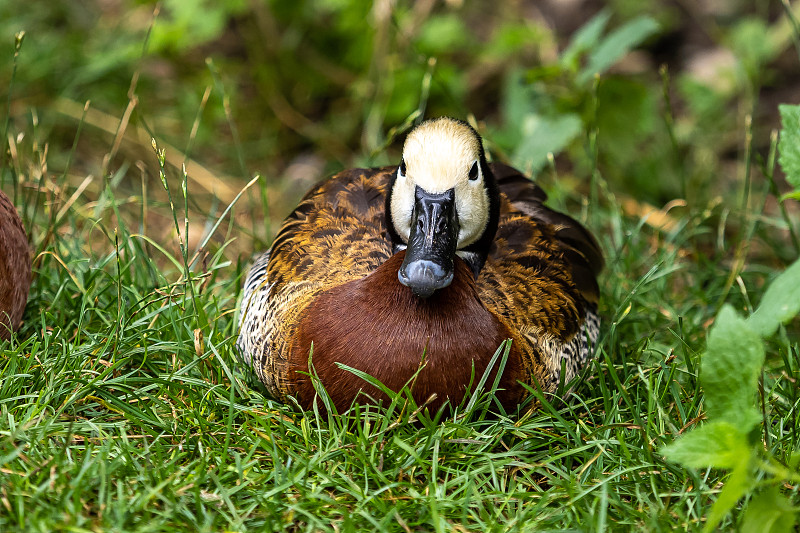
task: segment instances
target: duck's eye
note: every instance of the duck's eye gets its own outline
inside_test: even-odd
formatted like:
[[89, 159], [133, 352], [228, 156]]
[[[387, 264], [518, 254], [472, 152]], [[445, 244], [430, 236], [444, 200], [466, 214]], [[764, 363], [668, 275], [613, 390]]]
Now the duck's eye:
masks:
[[406, 165], [404, 160], [402, 158], [399, 167], [399, 171], [400, 175], [404, 176], [406, 173]]
[[469, 172], [469, 181], [473, 181], [477, 179], [479, 175], [479, 170], [478, 161], [475, 161], [472, 166]]

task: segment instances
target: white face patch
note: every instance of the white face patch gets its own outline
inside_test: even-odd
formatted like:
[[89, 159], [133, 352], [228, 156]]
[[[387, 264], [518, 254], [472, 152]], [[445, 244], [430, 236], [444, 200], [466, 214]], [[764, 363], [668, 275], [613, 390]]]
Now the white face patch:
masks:
[[480, 139], [465, 125], [448, 118], [440, 118], [422, 124], [411, 132], [405, 142], [403, 153], [404, 173], [401, 165], [393, 188], [390, 208], [392, 220], [399, 235], [407, 243], [409, 238], [412, 214], [415, 201], [415, 187], [418, 186], [428, 193], [438, 194], [454, 188], [456, 209], [460, 227], [458, 238], [457, 249], [462, 249], [478, 240], [487, 226], [489, 215], [489, 197], [484, 185], [484, 178], [480, 164]]

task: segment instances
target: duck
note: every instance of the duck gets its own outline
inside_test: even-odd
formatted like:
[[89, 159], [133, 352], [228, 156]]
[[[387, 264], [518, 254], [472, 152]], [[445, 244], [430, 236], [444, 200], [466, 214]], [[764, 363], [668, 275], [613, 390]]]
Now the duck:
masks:
[[499, 346], [511, 339], [495, 396], [507, 412], [517, 409], [537, 389], [549, 394], [574, 378], [589, 361], [600, 332], [598, 276], [605, 261], [595, 237], [577, 221], [544, 205], [548, 195], [530, 179], [509, 165], [488, 162], [481, 137], [471, 125], [459, 119], [442, 117], [421, 122], [406, 135], [399, 164], [377, 168], [357, 168], [343, 171], [313, 186], [283, 223], [269, 250], [256, 258], [245, 279], [239, 306], [239, 330], [236, 346], [243, 361], [276, 399], [310, 410], [320, 398], [320, 384], [340, 414], [355, 404], [388, 402], [390, 396], [351, 370], [367, 373], [395, 393], [407, 388], [416, 404], [433, 410], [458, 406], [488, 368], [493, 382], [500, 365], [489, 366]]
[[8, 340], [13, 332], [19, 328], [27, 301], [31, 282], [31, 261], [27, 236], [17, 211], [8, 196], [0, 190], [0, 340]]

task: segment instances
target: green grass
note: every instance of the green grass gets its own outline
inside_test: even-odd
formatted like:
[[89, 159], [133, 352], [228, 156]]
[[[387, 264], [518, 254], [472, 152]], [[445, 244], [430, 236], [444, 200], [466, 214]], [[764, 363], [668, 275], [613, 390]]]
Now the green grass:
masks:
[[[686, 76], [609, 76], [609, 85], [546, 80], [533, 100], [505, 93], [499, 105], [511, 113], [535, 113], [529, 102], [544, 98], [560, 109], [553, 123], [580, 120], [581, 132], [537, 178], [552, 195], [551, 205], [568, 210], [592, 228], [606, 254], [607, 267], [601, 277], [603, 331], [595, 359], [576, 382], [511, 414], [498, 413], [489, 390], [448, 418], [398, 401], [385, 409], [361, 407], [334, 419], [273, 401], [237, 358], [235, 311], [248, 261], [269, 239], [299, 193], [289, 178], [266, 177], [246, 188], [245, 179], [192, 171], [190, 177], [154, 157], [146, 140], [131, 148], [122, 106], [111, 126], [94, 116], [65, 120], [56, 100], [16, 100], [13, 82], [8, 102], [25, 110], [9, 117], [0, 183], [21, 209], [35, 255], [35, 276], [23, 327], [12, 341], [0, 344], [0, 531], [242, 531], [246, 530], [361, 531], [695, 530], [701, 528], [727, 479], [725, 470], [687, 470], [664, 459], [659, 448], [702, 423], [705, 415], [698, 373], [707, 330], [724, 302], [747, 314], [757, 306], [765, 287], [798, 252], [789, 228], [798, 229], [795, 205], [775, 208], [775, 139], [727, 116], [725, 135], [711, 138], [723, 109], [753, 108], [762, 77], [756, 65], [735, 96], [710, 94]], [[395, 94], [368, 102], [332, 91], [372, 127], [359, 149], [346, 133], [333, 145], [329, 139], [356, 126], [322, 115], [315, 131], [265, 138], [264, 151], [288, 161], [311, 150], [360, 163], [392, 161], [398, 149], [389, 130], [418, 107], [457, 113], [468, 107], [465, 97], [451, 91], [460, 79], [451, 65], [425, 81], [426, 59], [415, 78], [393, 81], [415, 89], [411, 106]], [[213, 73], [215, 90], [207, 109], [192, 97], [176, 112], [142, 86], [139, 107], [164, 105], [165, 112], [189, 117], [185, 133], [166, 154], [189, 162], [212, 153], [244, 177], [253, 164], [258, 121], [230, 111], [247, 105], [224, 74]], [[800, 447], [800, 352], [796, 320], [770, 341], [761, 387], [765, 427], [755, 437], [784, 465]], [[487, 130], [487, 145], [502, 156], [532, 141], [520, 139], [514, 121], [498, 110]], [[687, 204], [670, 210], [666, 227], [647, 214], [637, 192], [640, 184], [649, 203], [680, 189]], [[629, 107], [606, 95], [621, 91], [652, 115], [642, 119], [634, 139], [614, 123]], [[424, 30], [416, 48], [453, 62], [462, 61]], [[675, 117], [671, 101], [659, 95], [680, 83], [687, 106]], [[84, 71], [99, 77], [98, 98], [113, 90], [99, 63]], [[203, 188], [229, 183], [234, 193], [218, 201]], [[728, 531], [740, 524], [745, 500], [720, 526]], [[203, 84], [193, 78], [176, 82], [189, 94], [203, 94]], [[143, 110], [135, 112], [136, 125], [160, 140]], [[39, 55], [26, 59], [24, 46], [16, 69], [39, 65]], [[491, 21], [514, 37], [519, 29], [503, 18]], [[334, 40], [341, 40], [352, 22], [343, 15]], [[470, 48], [464, 53], [479, 64], [491, 60]], [[797, 485], [787, 483], [782, 490], [797, 504]], [[86, 88], [54, 88], [73, 99]], [[225, 209], [238, 191], [246, 190], [229, 213]], [[297, 26], [314, 33], [316, 26], [304, 18]], [[375, 127], [377, 115], [389, 117], [384, 128]], [[287, 51], [268, 50], [290, 64]], [[580, 76], [561, 65], [560, 77]], [[455, 24], [444, 12], [439, 27]], [[193, 44], [174, 53], [190, 57]], [[386, 143], [387, 154], [371, 152]]]

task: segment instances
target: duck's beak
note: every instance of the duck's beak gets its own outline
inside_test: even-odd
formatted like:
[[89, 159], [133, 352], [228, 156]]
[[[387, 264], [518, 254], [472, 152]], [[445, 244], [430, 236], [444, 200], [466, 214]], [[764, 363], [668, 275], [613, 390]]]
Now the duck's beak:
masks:
[[431, 194], [417, 186], [415, 192], [415, 204], [412, 216], [412, 221], [405, 258], [398, 272], [399, 281], [410, 288], [417, 297], [426, 298], [432, 295], [434, 291], [446, 287], [452, 282], [454, 271], [454, 261], [459, 231], [459, 225], [455, 205], [455, 195], [454, 188], [439, 194]]

